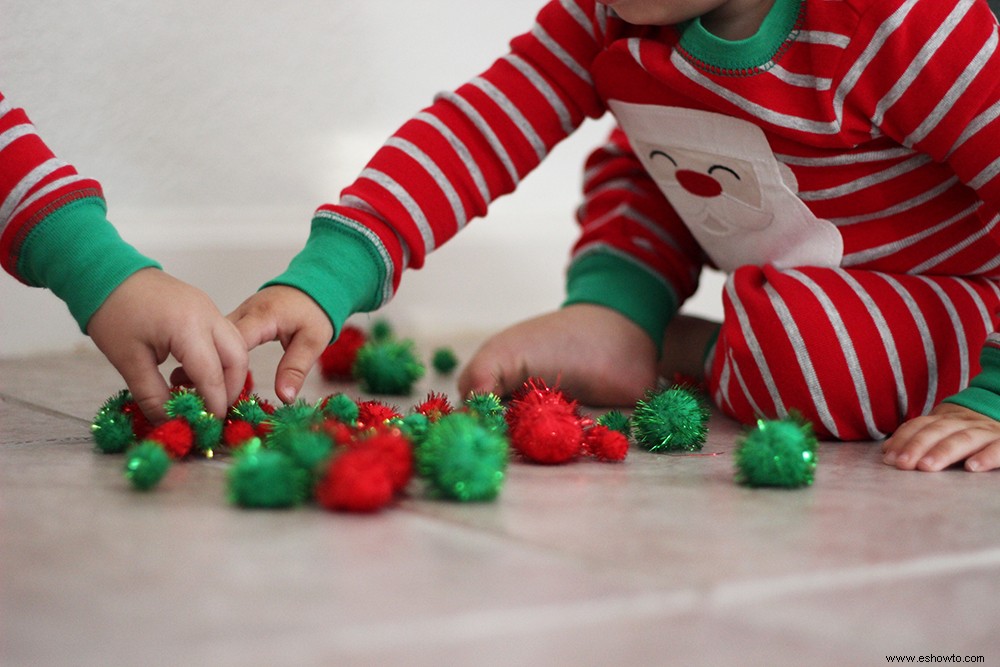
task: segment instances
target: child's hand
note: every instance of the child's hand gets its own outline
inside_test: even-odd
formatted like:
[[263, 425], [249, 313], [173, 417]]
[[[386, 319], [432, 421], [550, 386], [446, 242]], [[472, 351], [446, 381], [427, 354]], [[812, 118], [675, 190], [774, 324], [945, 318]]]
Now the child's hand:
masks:
[[169, 397], [169, 387], [157, 367], [172, 354], [204, 400], [207, 410], [220, 417], [224, 416], [229, 406], [237, 397], [245, 382], [248, 365], [247, 348], [235, 327], [223, 317], [207, 295], [195, 288], [157, 269], [148, 268], [136, 272], [117, 287], [89, 320], [86, 332], [122, 376], [143, 413], [155, 423], [166, 419], [163, 406]]
[[949, 403], [941, 403], [928, 415], [912, 419], [900, 426], [894, 434], [883, 443], [884, 462], [903, 470], [938, 471], [965, 459], [965, 468], [970, 471], [986, 471], [1000, 467], [1000, 422], [967, 408]]
[[287, 286], [277, 285], [264, 288], [246, 300], [228, 316], [245, 340], [248, 349], [252, 349], [266, 342], [279, 341], [285, 351], [276, 371], [275, 384], [275, 393], [283, 402], [292, 403], [301, 389], [305, 379], [315, 362], [331, 341], [334, 330], [326, 314], [313, 299], [300, 290]]
[[557, 385], [571, 397], [586, 405], [599, 406], [630, 406], [656, 383], [657, 350], [652, 340], [639, 326], [615, 311], [598, 305], [575, 304], [512, 326], [486, 341], [463, 370], [457, 382], [462, 396], [471, 391], [492, 391], [506, 396], [520, 387], [529, 377], [540, 377], [551, 386]]

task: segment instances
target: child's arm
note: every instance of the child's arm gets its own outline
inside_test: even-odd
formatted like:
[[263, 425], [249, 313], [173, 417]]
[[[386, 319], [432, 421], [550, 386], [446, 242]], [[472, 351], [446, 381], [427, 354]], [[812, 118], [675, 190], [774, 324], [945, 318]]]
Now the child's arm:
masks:
[[99, 183], [79, 175], [72, 166], [56, 158], [35, 131], [23, 110], [13, 108], [0, 94], [0, 260], [7, 271], [27, 285], [47, 288], [64, 300], [82, 331], [88, 333], [122, 375], [146, 415], [155, 420], [162, 419], [168, 389], [156, 366], [172, 352], [203, 395], [210, 410], [221, 416], [242, 387], [246, 375], [247, 351], [239, 335], [201, 292], [160, 272], [159, 265], [123, 241], [108, 220]]

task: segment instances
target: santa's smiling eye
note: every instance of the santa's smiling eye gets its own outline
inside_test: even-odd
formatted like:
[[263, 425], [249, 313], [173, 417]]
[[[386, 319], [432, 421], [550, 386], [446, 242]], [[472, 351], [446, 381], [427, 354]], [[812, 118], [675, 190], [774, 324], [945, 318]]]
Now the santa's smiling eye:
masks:
[[714, 165], [708, 169], [708, 174], [711, 175], [714, 171], [719, 170], [727, 172], [731, 175], [738, 180], [742, 180], [740, 176], [732, 169], [728, 167], [721, 165]]
[[679, 164], [668, 154], [660, 150], [654, 150], [649, 153], [649, 158], [652, 159], [658, 156], [663, 157], [670, 161], [675, 167]]

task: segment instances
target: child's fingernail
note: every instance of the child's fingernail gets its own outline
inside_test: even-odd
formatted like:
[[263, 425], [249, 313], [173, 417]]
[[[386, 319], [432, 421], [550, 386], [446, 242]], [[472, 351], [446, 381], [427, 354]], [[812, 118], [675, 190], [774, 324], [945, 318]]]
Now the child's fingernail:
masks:
[[981, 469], [981, 465], [978, 461], [971, 459], [966, 461], [965, 467], [968, 471], [975, 472], [979, 471]]
[[929, 469], [936, 469], [936, 459], [931, 456], [926, 456], [919, 460], [918, 465], [924, 468]]
[[895, 458], [894, 463], [897, 465], [907, 465], [909, 462], [909, 456], [904, 453]]
[[883, 462], [888, 465], [894, 465], [896, 461], [897, 456], [895, 452], [887, 452], [883, 458]]

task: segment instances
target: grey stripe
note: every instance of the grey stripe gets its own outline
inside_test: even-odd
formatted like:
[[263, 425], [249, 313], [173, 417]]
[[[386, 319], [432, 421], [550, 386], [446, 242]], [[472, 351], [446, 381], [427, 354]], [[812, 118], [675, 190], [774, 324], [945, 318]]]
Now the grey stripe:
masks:
[[903, 145], [913, 145], [923, 140], [929, 133], [935, 129], [975, 78], [981, 73], [981, 66], [987, 62], [996, 50], [997, 44], [997, 33], [995, 27], [989, 38], [974, 58], [972, 62], [954, 82], [947, 93], [945, 94], [925, 120], [907, 137], [903, 141]]
[[907, 273], [917, 274], [926, 272], [930, 269], [935, 267], [949, 258], [957, 254], [969, 246], [983, 237], [989, 235], [991, 231], [997, 224], [1000, 219], [998, 216], [994, 216], [986, 226], [975, 233], [963, 239], [960, 243], [953, 245], [931, 258], [907, 271]]
[[962, 278], [956, 277], [952, 279], [968, 293], [969, 297], [974, 302], [983, 322], [984, 332], [984, 336], [993, 330], [993, 325], [985, 302], [979, 293], [972, 286], [968, 278]]
[[924, 276], [917, 276], [924, 282], [936, 293], [947, 311], [959, 345], [960, 367], [960, 386], [965, 388], [968, 384], [969, 378], [968, 346], [964, 327], [958, 314], [950, 299], [941, 287], [934, 281]]
[[448, 126], [435, 116], [427, 112], [420, 112], [414, 118], [430, 125], [441, 134], [457, 155], [466, 168], [478, 191], [484, 205], [490, 204], [491, 196], [483, 174], [468, 148]]
[[774, 76], [783, 82], [793, 86], [820, 91], [824, 91], [829, 90], [832, 86], [832, 79], [805, 74], [794, 73], [775, 63], [771, 68], [767, 70], [768, 74]]
[[[573, 0], [561, 0], [560, 4], [567, 13], [574, 19], [577, 24], [581, 26], [596, 43], [597, 37], [594, 32], [594, 28], [587, 15]], [[602, 6], [596, 5], [595, 10]]]
[[[854, 383], [862, 413], [869, 436], [875, 439], [881, 439], [886, 436], [875, 426], [871, 399], [864, 374], [852, 339], [835, 304], [822, 288], [810, 278], [799, 271], [793, 269], [786, 272], [788, 276], [798, 279], [819, 301], [834, 331], [843, 354], [849, 372]], [[821, 384], [817, 381], [815, 395], [822, 396], [825, 405], [825, 398]], [[808, 355], [809, 351], [803, 342], [803, 354]]]
[[36, 135], [35, 129], [31, 124], [23, 123], [11, 127], [4, 131], [0, 136], [0, 152], [16, 140], [22, 137], [30, 135]]
[[421, 165], [427, 173], [441, 189], [449, 203], [455, 220], [456, 230], [464, 227], [468, 221], [459, 195], [445, 173], [441, 169], [427, 154], [414, 144], [398, 137], [392, 137], [386, 142], [386, 146], [390, 146], [402, 151]]
[[[902, 369], [902, 365], [893, 335], [893, 330], [889, 325], [877, 303], [858, 281], [849, 272], [836, 268], [835, 271], [844, 281], [848, 283], [859, 297], [874, 321], [889, 361], [897, 391], [897, 407], [901, 415], [905, 415], [909, 404], [909, 400]], [[881, 275], [876, 272], [871, 272], [875, 275]]]
[[789, 165], [795, 165], [815, 167], [824, 167], [856, 164], [870, 162], [876, 162], [917, 155], [918, 153], [912, 149], [905, 147], [896, 147], [882, 150], [840, 154], [828, 157], [804, 157], [786, 154], [774, 154], [779, 161]]
[[893, 254], [922, 241], [942, 231], [955, 224], [964, 220], [983, 204], [979, 202], [958, 214], [927, 229], [880, 246], [876, 246], [846, 255], [842, 258], [842, 266], [853, 266], [885, 257]]
[[549, 104], [558, 117], [563, 131], [567, 135], [572, 133], [576, 128], [569, 111], [556, 92], [548, 82], [534, 67], [518, 56], [511, 54], [506, 57], [506, 61], [518, 70], [539, 92]]
[[28, 207], [41, 198], [58, 189], [86, 179], [78, 174], [73, 175], [60, 178], [50, 182], [44, 186], [36, 190], [29, 196], [21, 201], [19, 205], [11, 212], [10, 219], [14, 219]]
[[438, 94], [438, 98], [449, 102], [465, 115], [487, 141], [497, 157], [503, 165], [514, 185], [518, 184], [520, 179], [516, 168], [504, 145], [498, 138], [486, 120], [467, 100], [452, 92]]
[[[779, 417], [783, 418], [789, 414], [777, 389], [774, 380], [755, 334], [750, 324], [749, 318], [743, 305], [736, 294], [731, 273], [725, 284], [725, 290], [729, 297], [745, 339], [770, 396]], [[749, 390], [746, 395], [750, 396]]]
[[885, 182], [915, 170], [929, 163], [932, 159], [928, 155], [920, 154], [904, 162], [856, 180], [834, 187], [818, 190], [800, 192], [798, 196], [805, 201], [814, 201], [832, 199], [850, 194], [855, 194], [860, 190]]
[[[953, 176], [928, 191], [920, 192], [917, 196], [881, 210], [853, 216], [843, 217], [832, 217], [828, 220], [838, 226], [846, 226], [862, 222], [868, 222], [893, 216], [920, 206], [956, 186], [959, 182], [958, 178]], [[954, 216], [950, 220], [956, 220], [964, 216], [969, 215], [982, 205], [981, 201], [977, 202], [958, 215]]]
[[555, 57], [573, 73], [589, 86], [593, 85], [592, 79], [588, 70], [578, 62], [555, 41], [537, 22], [533, 27], [531, 32], [534, 37]]
[[340, 200], [340, 205], [360, 211], [364, 212], [380, 221], [386, 228], [392, 231], [397, 241], [400, 245], [402, 254], [402, 266], [408, 266], [412, 254], [409, 245], [405, 240], [371, 204], [357, 196], [353, 195], [343, 195]]
[[901, 298], [914, 322], [920, 336], [927, 363], [927, 370], [928, 386], [924, 404], [921, 410], [921, 414], [925, 414], [931, 410], [936, 403], [936, 396], [938, 389], [938, 367], [933, 339], [928, 325], [922, 311], [913, 297], [895, 277], [882, 273], [875, 273], [886, 281]]
[[954, 30], [969, 7], [969, 0], [963, 0], [954, 7], [949, 15], [924, 44], [907, 67], [887, 93], [881, 98], [876, 106], [872, 119], [874, 125], [881, 125], [884, 119], [885, 113], [905, 94], [916, 78], [924, 69], [932, 57], [939, 52], [941, 45]]
[[[737, 362], [730, 353], [733, 371], [744, 395], [755, 414], [760, 418], [765, 416], [764, 412], [755, 401], [752, 393], [747, 385]], [[783, 419], [789, 417], [789, 412], [785, 409], [783, 405], [776, 406], [776, 417]]]
[[517, 128], [534, 151], [539, 162], [545, 158], [548, 150], [543, 141], [529, 121], [509, 98], [491, 82], [481, 77], [476, 77], [470, 83], [491, 99]]
[[995, 178], [1000, 171], [1000, 158], [997, 158], [978, 174], [969, 181], [968, 185], [975, 189], [979, 189]]
[[315, 213], [314, 217], [325, 218], [349, 228], [363, 235], [376, 249], [386, 271], [386, 279], [382, 286], [382, 300], [379, 306], [383, 305], [391, 299], [393, 294], [394, 268], [390, 255], [376, 234], [365, 226], [353, 220], [331, 211], [321, 210]]
[[13, 212], [27, 193], [35, 186], [58, 169], [70, 166], [65, 162], [55, 158], [50, 159], [37, 166], [22, 177], [20, 181], [9, 193], [0, 208], [0, 224], [5, 226], [12, 216]]
[[996, 121], [1000, 115], [1000, 101], [997, 101], [978, 115], [966, 126], [961, 134], [947, 154], [946, 158], [950, 158], [963, 144], [985, 127]]
[[800, 31], [796, 40], [802, 43], [807, 43], [834, 46], [841, 48], [846, 48], [850, 43], [850, 37], [842, 34], [823, 31], [803, 30]]
[[424, 246], [424, 253], [431, 253], [435, 248], [435, 241], [432, 229], [424, 213], [417, 202], [404, 187], [389, 175], [372, 168], [366, 168], [359, 174], [359, 179], [367, 179], [374, 182], [389, 192], [406, 211], [420, 233]]

